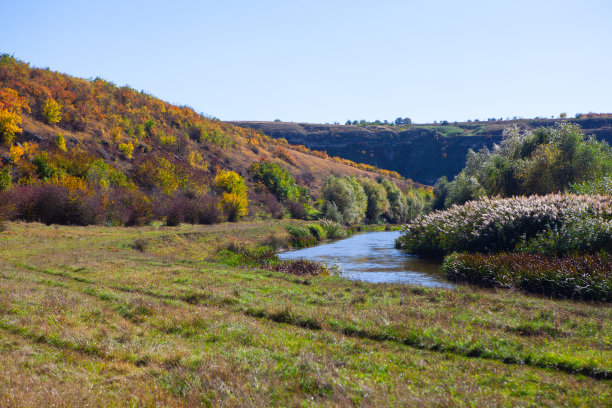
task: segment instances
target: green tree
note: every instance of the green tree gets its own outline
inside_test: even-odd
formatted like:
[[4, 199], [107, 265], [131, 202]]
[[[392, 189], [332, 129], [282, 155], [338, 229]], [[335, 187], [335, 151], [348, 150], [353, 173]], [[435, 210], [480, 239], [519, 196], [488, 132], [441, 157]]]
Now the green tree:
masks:
[[367, 198], [366, 218], [368, 222], [373, 224], [381, 222], [381, 217], [390, 210], [390, 205], [387, 196], [386, 190], [382, 185], [371, 179], [363, 178], [359, 179], [359, 183], [362, 187]]
[[[328, 176], [322, 190], [322, 197], [324, 201], [324, 213], [326, 217], [339, 222], [343, 222], [347, 224], [354, 224], [362, 222], [365, 216], [367, 205], [367, 198], [363, 189], [354, 176], [348, 177], [346, 176], [340, 177]], [[341, 214], [341, 220], [329, 217], [326, 216], [337, 213]]]
[[270, 192], [276, 196], [279, 200], [284, 202], [291, 201], [298, 201], [304, 195], [305, 191], [296, 184], [295, 180], [289, 171], [281, 167], [277, 164], [269, 161], [257, 162], [252, 164], [251, 171], [255, 180], [260, 182], [266, 186]]

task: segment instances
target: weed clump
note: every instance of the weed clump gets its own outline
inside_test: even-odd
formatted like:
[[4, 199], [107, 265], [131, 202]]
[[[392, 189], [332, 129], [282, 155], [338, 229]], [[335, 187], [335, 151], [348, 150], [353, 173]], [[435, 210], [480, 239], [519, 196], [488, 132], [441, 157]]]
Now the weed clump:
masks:
[[326, 276], [330, 276], [330, 270], [323, 264], [302, 259], [296, 259], [298, 260], [282, 261], [275, 265], [271, 265], [269, 269], [278, 272], [286, 273], [301, 276], [316, 276], [321, 275]]

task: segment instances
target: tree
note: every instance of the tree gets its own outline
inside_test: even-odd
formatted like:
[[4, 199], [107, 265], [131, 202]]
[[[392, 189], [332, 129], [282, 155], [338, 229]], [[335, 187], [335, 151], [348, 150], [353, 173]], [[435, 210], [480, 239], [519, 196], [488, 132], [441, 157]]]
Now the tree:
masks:
[[302, 195], [303, 192], [296, 183], [295, 180], [289, 171], [284, 169], [277, 164], [266, 160], [267, 161], [253, 163], [251, 169], [255, 180], [260, 182], [266, 186], [268, 190], [278, 198], [278, 200], [285, 202], [292, 201], [298, 201]]
[[372, 180], [364, 178], [359, 179], [359, 183], [362, 187], [367, 198], [366, 218], [369, 223], [375, 224], [380, 222], [383, 215], [389, 211], [390, 207], [385, 188], [380, 184]]
[[563, 119], [567, 118], [567, 113], [562, 113], [558, 116], [562, 119]]
[[247, 193], [248, 189], [244, 182], [244, 180], [237, 172], [220, 170], [216, 176], [213, 184], [222, 192], [221, 204], [230, 221], [235, 221], [248, 214], [248, 204]]
[[394, 123], [397, 125], [402, 126], [409, 126], [412, 124], [412, 120], [409, 118], [408, 117], [404, 118], [398, 117], [395, 121]]
[[20, 97], [16, 90], [9, 88], [0, 88], [0, 138], [6, 145], [10, 146], [15, 138], [16, 133], [21, 133], [22, 129], [19, 127], [22, 120], [20, 114], [22, 110], [30, 111], [26, 97]]
[[[502, 141], [491, 150], [484, 148], [476, 152], [469, 150], [464, 169], [446, 187], [445, 207], [486, 196], [496, 196], [507, 197], [518, 195], [546, 194], [563, 191], [573, 183], [580, 183], [596, 179], [612, 172], [612, 151], [608, 145], [586, 137], [579, 125], [562, 122], [555, 126], [543, 127], [521, 134], [517, 127], [509, 127], [504, 131]], [[439, 207], [439, 195], [442, 185], [435, 187], [436, 197], [435, 207]]]
[[329, 176], [324, 185], [322, 191], [322, 197], [324, 201], [324, 214], [337, 212], [342, 215], [342, 219], [337, 221], [349, 224], [353, 224], [362, 222], [366, 214], [367, 202], [367, 198], [363, 189], [354, 176], [348, 177], [347, 176], [339, 177]]
[[61, 105], [52, 98], [47, 98], [44, 108], [43, 113], [46, 122], [50, 124], [54, 124], [58, 123], [61, 119]]

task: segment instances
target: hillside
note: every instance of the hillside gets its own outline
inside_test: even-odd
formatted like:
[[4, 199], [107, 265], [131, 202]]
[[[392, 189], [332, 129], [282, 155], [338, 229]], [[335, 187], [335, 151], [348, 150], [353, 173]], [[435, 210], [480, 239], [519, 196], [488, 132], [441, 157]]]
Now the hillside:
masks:
[[[331, 155], [341, 155], [345, 158], [396, 171], [405, 177], [421, 183], [432, 185], [440, 177], [444, 175], [450, 179], [459, 172], [464, 165], [467, 149], [477, 150], [485, 146], [490, 147], [499, 142], [504, 128], [511, 125], [516, 125], [522, 130], [529, 130], [541, 126], [550, 126], [560, 121], [559, 119], [530, 119], [524, 120], [455, 123], [446, 125], [438, 124], [413, 125], [409, 127], [387, 126], [336, 125], [278, 122], [229, 122], [250, 129], [260, 130], [273, 138], [284, 138], [291, 144], [304, 145], [312, 149], [325, 151]], [[612, 142], [612, 117], [567, 119], [567, 121], [579, 124], [587, 134], [594, 134], [598, 139]]]
[[[81, 198], [102, 192], [105, 197], [98, 197], [106, 203], [108, 187], [138, 192], [140, 200], [153, 210], [164, 205], [169, 208], [178, 205], [163, 198], [151, 207], [151, 200], [160, 196], [182, 195], [193, 201], [194, 195], [215, 195], [224, 207], [245, 207], [238, 218], [246, 214], [247, 196], [264, 213], [280, 214], [279, 194], [257, 180], [253, 172], [254, 163], [271, 162], [273, 172], [283, 177], [283, 188], [301, 189], [291, 198], [307, 209], [318, 198], [321, 188], [328, 176], [353, 176], [369, 179], [385, 178], [393, 180], [405, 193], [413, 184], [402, 179], [398, 174], [298, 146], [266, 136], [263, 132], [228, 124], [195, 112], [192, 108], [169, 104], [142, 91], [117, 86], [103, 79], [86, 80], [46, 69], [35, 68], [8, 55], [1, 55], [0, 63], [0, 192], [12, 186], [41, 186], [52, 184], [78, 193]], [[239, 183], [245, 183], [247, 188], [235, 190], [225, 172], [235, 172]], [[16, 197], [24, 196], [24, 191], [16, 191]], [[134, 201], [131, 197], [129, 207], [135, 207]], [[122, 191], [120, 201], [127, 201]], [[25, 219], [39, 219], [34, 215]]]

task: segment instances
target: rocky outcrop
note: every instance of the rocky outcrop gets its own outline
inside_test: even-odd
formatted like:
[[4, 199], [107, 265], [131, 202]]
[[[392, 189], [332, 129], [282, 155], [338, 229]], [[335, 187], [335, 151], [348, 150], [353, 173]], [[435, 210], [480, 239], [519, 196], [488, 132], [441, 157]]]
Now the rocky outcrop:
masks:
[[[447, 126], [425, 125], [417, 125], [407, 128], [401, 128], [390, 126], [371, 126], [335, 125], [277, 122], [232, 122], [232, 124], [257, 129], [274, 138], [283, 138], [292, 144], [300, 144], [315, 150], [325, 151], [332, 156], [338, 156], [358, 162], [370, 164], [382, 168], [397, 171], [405, 177], [424, 184], [433, 184], [439, 177], [444, 175], [451, 179], [463, 168], [468, 149], [477, 150], [485, 146], [490, 148], [501, 140], [504, 127], [515, 124], [524, 131], [539, 126], [552, 126], [559, 120], [523, 120], [514, 122], [478, 122], [455, 124]], [[594, 134], [600, 140], [612, 141], [612, 119], [593, 118], [593, 119], [570, 119], [584, 128], [587, 134]]]

